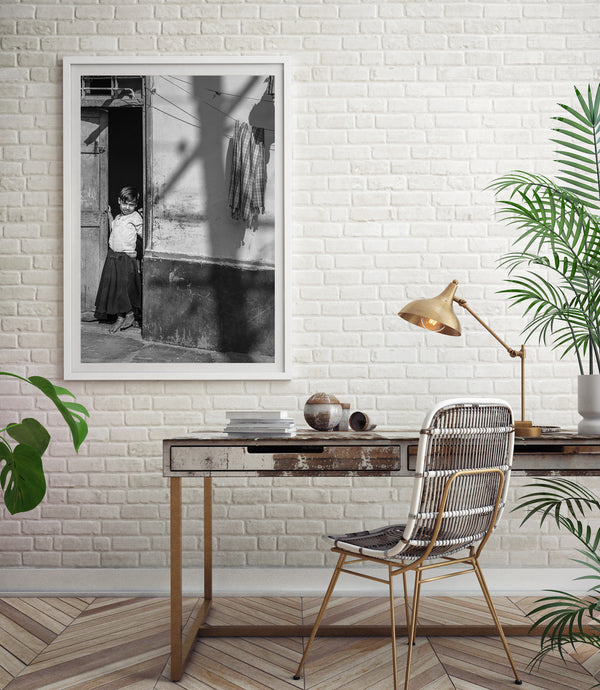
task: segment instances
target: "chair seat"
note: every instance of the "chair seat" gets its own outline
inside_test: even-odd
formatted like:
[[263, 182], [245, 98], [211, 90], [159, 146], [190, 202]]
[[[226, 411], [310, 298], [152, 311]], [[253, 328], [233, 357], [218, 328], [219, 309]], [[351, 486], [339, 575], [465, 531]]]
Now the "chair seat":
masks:
[[377, 558], [387, 558], [388, 551], [397, 545], [401, 539], [405, 530], [405, 524], [395, 524], [372, 530], [344, 534], [342, 535], [328, 535], [323, 537], [336, 547], [349, 552]]
[[[398, 552], [398, 542], [402, 540], [405, 528], [404, 524], [395, 524], [372, 530], [336, 535], [323, 535], [325, 539], [335, 547], [350, 553], [391, 561], [411, 561], [421, 558], [429, 543], [426, 539], [421, 543], [405, 542], [402, 550]], [[474, 539], [440, 539], [425, 559], [430, 560], [452, 555], [471, 546], [478, 541], [481, 537]]]

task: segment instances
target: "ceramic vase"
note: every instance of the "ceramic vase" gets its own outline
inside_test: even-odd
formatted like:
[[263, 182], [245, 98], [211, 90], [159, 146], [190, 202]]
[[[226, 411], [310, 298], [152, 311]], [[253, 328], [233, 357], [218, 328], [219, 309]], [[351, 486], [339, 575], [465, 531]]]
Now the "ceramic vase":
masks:
[[589, 435], [600, 435], [600, 375], [580, 375], [578, 378], [578, 411], [583, 419], [579, 422], [578, 429], [578, 434]]
[[316, 430], [323, 431], [328, 431], [333, 429], [340, 421], [342, 417], [342, 407], [339, 401], [335, 396], [324, 393], [317, 393], [308, 399], [304, 407], [304, 417], [309, 426]]

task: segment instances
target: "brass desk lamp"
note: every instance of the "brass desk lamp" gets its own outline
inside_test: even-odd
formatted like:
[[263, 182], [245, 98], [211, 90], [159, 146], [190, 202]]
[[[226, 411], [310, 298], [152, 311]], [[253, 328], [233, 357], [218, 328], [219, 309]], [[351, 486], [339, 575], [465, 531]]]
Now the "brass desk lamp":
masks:
[[511, 348], [480, 318], [470, 309], [465, 300], [454, 297], [458, 284], [458, 280], [453, 280], [442, 293], [433, 298], [416, 300], [406, 305], [397, 315], [413, 324], [444, 335], [461, 336], [460, 324], [454, 312], [452, 303], [456, 302], [473, 316], [506, 350], [511, 357], [519, 357], [521, 361], [521, 420], [515, 422], [515, 435], [522, 437], [537, 437], [541, 435], [541, 429], [532, 425], [532, 421], [525, 421], [525, 394], [524, 387], [525, 373], [524, 369], [526, 352], [523, 344], [518, 351]]

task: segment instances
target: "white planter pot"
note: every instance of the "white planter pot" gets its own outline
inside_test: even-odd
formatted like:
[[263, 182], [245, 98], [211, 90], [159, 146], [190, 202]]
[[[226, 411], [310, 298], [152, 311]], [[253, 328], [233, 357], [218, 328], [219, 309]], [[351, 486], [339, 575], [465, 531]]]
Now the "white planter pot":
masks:
[[578, 429], [579, 434], [600, 435], [600, 375], [580, 375], [578, 378], [578, 412], [584, 418], [579, 422]]

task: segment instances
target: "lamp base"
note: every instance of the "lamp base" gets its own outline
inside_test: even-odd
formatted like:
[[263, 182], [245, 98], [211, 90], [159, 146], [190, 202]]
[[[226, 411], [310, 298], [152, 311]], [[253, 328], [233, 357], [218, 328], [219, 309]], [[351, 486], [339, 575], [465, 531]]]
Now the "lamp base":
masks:
[[514, 422], [515, 430], [515, 435], [518, 437], [537, 437], [541, 436], [541, 427], [533, 426], [531, 421], [526, 421], [520, 420]]

